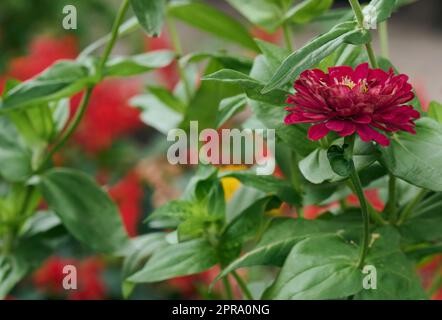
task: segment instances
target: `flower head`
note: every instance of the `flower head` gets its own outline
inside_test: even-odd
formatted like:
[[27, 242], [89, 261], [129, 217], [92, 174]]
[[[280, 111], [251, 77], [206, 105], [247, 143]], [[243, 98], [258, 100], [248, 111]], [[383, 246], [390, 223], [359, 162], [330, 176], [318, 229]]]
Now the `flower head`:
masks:
[[327, 135], [330, 131], [334, 131], [343, 137], [350, 135], [356, 132], [364, 142], [374, 141], [383, 146], [388, 146], [390, 141], [387, 137], [378, 131], [391, 132], [406, 131], [414, 134], [415, 120], [421, 116], [411, 105], [404, 105], [414, 98], [412, 87], [408, 82], [408, 76], [401, 74], [395, 75], [393, 70], [386, 72], [380, 69], [370, 69], [365, 62], [354, 69], [348, 66], [342, 66], [330, 68], [328, 74], [318, 69], [304, 71], [295, 82], [294, 86], [296, 93], [288, 96], [287, 103], [291, 105], [285, 109], [291, 113], [285, 118], [285, 124], [310, 123], [314, 124], [309, 128], [308, 137], [312, 140], [318, 140]]

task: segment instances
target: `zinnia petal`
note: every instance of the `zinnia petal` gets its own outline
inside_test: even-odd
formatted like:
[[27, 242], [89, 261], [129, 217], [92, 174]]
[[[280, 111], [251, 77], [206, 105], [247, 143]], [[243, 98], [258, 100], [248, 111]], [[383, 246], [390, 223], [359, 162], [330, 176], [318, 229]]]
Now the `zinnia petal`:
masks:
[[324, 123], [319, 123], [321, 124], [317, 124], [310, 127], [308, 131], [308, 135], [309, 139], [314, 140], [316, 140], [315, 141], [320, 139], [327, 135], [330, 130], [328, 129]]

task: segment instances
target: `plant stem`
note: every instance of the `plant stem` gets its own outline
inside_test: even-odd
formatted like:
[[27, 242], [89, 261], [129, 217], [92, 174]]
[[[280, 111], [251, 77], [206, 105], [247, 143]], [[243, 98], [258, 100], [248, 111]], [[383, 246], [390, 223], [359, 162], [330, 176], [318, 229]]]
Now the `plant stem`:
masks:
[[100, 61], [98, 68], [98, 72], [101, 76], [102, 72], [109, 57], [115, 44], [118, 37], [119, 32], [119, 28], [129, 7], [129, 0], [124, 0], [119, 10], [111, 31], [111, 34], [110, 39], [105, 49]]
[[236, 272], [237, 271], [233, 271], [232, 274], [242, 291], [244, 298], [248, 300], [254, 300], [253, 297], [246, 284], [243, 280]]
[[[168, 18], [167, 21], [169, 31], [173, 46], [179, 58], [183, 55], [183, 50], [179, 36], [176, 27], [175, 23], [172, 18]], [[188, 102], [190, 102], [192, 95], [191, 87], [188, 80], [184, 69], [179, 60], [178, 59], [177, 65], [180, 78], [183, 83]]]
[[356, 194], [359, 200], [362, 215], [363, 225], [363, 229], [361, 238], [361, 247], [358, 264], [358, 268], [362, 268], [364, 264], [365, 259], [368, 252], [369, 240], [369, 213], [368, 206], [363, 190], [361, 182], [353, 161], [353, 151], [355, 136], [353, 135], [345, 138], [345, 143], [349, 145], [348, 150], [349, 158], [351, 162], [351, 167], [350, 180]]
[[[76, 112], [68, 127], [48, 153], [41, 165], [37, 170], [37, 172], [44, 168], [51, 159], [54, 154], [62, 148], [76, 130], [86, 111], [94, 88], [96, 84], [93, 84], [88, 87]], [[118, 37], [119, 28], [129, 7], [129, 0], [124, 0], [119, 10], [113, 26], [109, 41], [100, 60], [99, 64], [97, 68], [98, 81], [102, 81], [104, 67], [110, 55]]]
[[[374, 222], [378, 225], [386, 225], [387, 223], [376, 210], [372, 207], [370, 203], [367, 203], [369, 214], [373, 222]], [[354, 187], [350, 180], [347, 186], [354, 192], [352, 193], [356, 194], [355, 188]]]
[[290, 27], [287, 23], [284, 23], [282, 27], [283, 27], [284, 39], [286, 47], [288, 50], [293, 51], [293, 47], [292, 36], [291, 32]]
[[[364, 26], [364, 15], [362, 11], [362, 9], [358, 0], [349, 0], [349, 1], [354, 13], [359, 26], [361, 29], [365, 29]], [[371, 42], [370, 42], [366, 44], [365, 45], [366, 49], [370, 63], [373, 69], [374, 68], [378, 68], [378, 65], [375, 53], [374, 52]]]
[[232, 290], [228, 276], [227, 276], [223, 278], [223, 283], [226, 290], [227, 300], [233, 300], [233, 295]]
[[11, 251], [13, 247], [15, 240], [17, 234], [20, 229], [22, 224], [22, 220], [20, 218], [24, 216], [28, 210], [28, 208], [34, 189], [34, 185], [26, 188], [24, 197], [23, 202], [19, 210], [13, 214], [19, 218], [11, 225], [7, 228], [3, 240], [2, 251], [4, 255], [8, 255]]
[[408, 204], [402, 211], [400, 215], [400, 218], [397, 224], [399, 225], [403, 223], [411, 214], [412, 213], [414, 208], [422, 201], [429, 191], [425, 189], [422, 189], [415, 197], [412, 201], [408, 203]]
[[59, 151], [69, 139], [73, 133], [74, 133], [82, 119], [85, 113], [91, 97], [94, 86], [90, 86], [86, 91], [82, 98], [80, 105], [69, 125], [58, 140], [57, 142], [51, 149], [48, 153], [45, 159], [40, 167], [37, 171], [39, 171], [45, 167], [51, 159], [55, 153]]
[[379, 24], [379, 33], [380, 41], [381, 53], [383, 57], [388, 58], [389, 58], [389, 46], [388, 27], [388, 22], [386, 21], [384, 21]]
[[390, 173], [389, 178], [388, 191], [389, 189], [388, 198], [389, 196], [387, 203], [385, 207], [384, 212], [388, 214], [389, 220], [392, 224], [396, 223], [397, 217], [397, 210], [396, 205], [397, 207], [396, 192], [396, 178], [391, 174]]

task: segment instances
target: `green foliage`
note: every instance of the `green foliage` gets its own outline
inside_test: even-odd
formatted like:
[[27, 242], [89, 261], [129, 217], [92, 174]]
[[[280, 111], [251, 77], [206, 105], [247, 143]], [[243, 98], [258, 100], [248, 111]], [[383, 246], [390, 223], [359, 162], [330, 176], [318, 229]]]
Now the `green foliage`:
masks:
[[[222, 269], [217, 279], [227, 280], [237, 269], [261, 266], [272, 266], [272, 280], [261, 297], [267, 299], [427, 299], [415, 271], [415, 263], [442, 251], [442, 221], [440, 213], [442, 203], [441, 104], [432, 101], [428, 114], [423, 113], [417, 98], [410, 103], [424, 116], [416, 124], [416, 135], [404, 132], [390, 133], [391, 145], [383, 148], [357, 139], [352, 150], [334, 133], [319, 142], [307, 139], [308, 124], [284, 125], [286, 97], [293, 92], [293, 81], [304, 71], [311, 68], [325, 69], [338, 65], [355, 66], [366, 59], [362, 48], [371, 42], [371, 33], [357, 24], [348, 8], [331, 10], [332, 0], [267, 0], [247, 1], [227, 0], [251, 25], [272, 32], [282, 27], [289, 38], [293, 27], [315, 21], [333, 23], [333, 27], [295, 50], [253, 38], [243, 22], [203, 1], [129, 0], [121, 7], [113, 32], [88, 46], [76, 60], [58, 61], [35, 77], [23, 83], [13, 80], [7, 81], [0, 105], [0, 283], [0, 300], [24, 277], [40, 265], [70, 235], [93, 251], [122, 258], [123, 297], [129, 297], [138, 283], [151, 283], [202, 272], [217, 265]], [[224, 127], [237, 113], [250, 118], [238, 125], [244, 128], [275, 129], [277, 139], [276, 162], [283, 175], [259, 176], [254, 170], [226, 171], [201, 164], [189, 180], [180, 198], [170, 201], [149, 213], [146, 223], [149, 233], [129, 240], [116, 205], [102, 188], [83, 171], [53, 167], [51, 157], [72, 136], [87, 107], [90, 94], [85, 95], [82, 106], [69, 123], [69, 98], [83, 91], [90, 93], [105, 78], [141, 75], [174, 64], [181, 78], [173, 91], [158, 84], [147, 86], [145, 92], [132, 98], [130, 103], [141, 111], [141, 121], [166, 135], [174, 128], [189, 129], [189, 121], [198, 121], [199, 129]], [[148, 36], [159, 36], [167, 19], [171, 29], [175, 19], [225, 41], [224, 50], [183, 53], [176, 32], [169, 30], [176, 51], [162, 50], [132, 55], [109, 57], [116, 40], [141, 26]], [[376, 189], [393, 205], [380, 214], [370, 207], [371, 220], [361, 223], [361, 210], [358, 206], [349, 208], [346, 199], [352, 192], [348, 186], [349, 175], [361, 177], [353, 186]], [[375, 9], [377, 22], [384, 22], [404, 1], [373, 0], [370, 4]], [[373, 265], [377, 271], [378, 290], [363, 289], [363, 267]], [[328, 205], [330, 211], [313, 220], [303, 219], [303, 205]], [[230, 199], [226, 199], [223, 184], [233, 179], [241, 184]], [[388, 59], [369, 56], [383, 69], [395, 68]], [[129, 3], [135, 16], [121, 25]], [[296, 212], [296, 217], [271, 217], [285, 211]], [[105, 54], [99, 59], [92, 54], [103, 45]], [[242, 51], [230, 53], [228, 44], [237, 44]], [[36, 211], [42, 200], [48, 205], [49, 211]], [[387, 174], [396, 177], [387, 188]], [[370, 237], [365, 247], [362, 234]]]
[[436, 191], [442, 191], [442, 164], [440, 160], [442, 150], [440, 137], [442, 134], [442, 126], [434, 120], [427, 118], [422, 118], [416, 122], [416, 130], [417, 134], [413, 135], [406, 132], [401, 132], [394, 134], [390, 147], [380, 149], [381, 153], [380, 160], [392, 174], [414, 185]]
[[130, 0], [131, 5], [134, 12], [140, 24], [144, 30], [149, 36], [153, 36], [155, 37], [159, 36], [162, 30], [164, 19], [166, 3], [166, 0]]
[[103, 190], [88, 176], [80, 172], [70, 169], [51, 169], [41, 176], [41, 181], [39, 185], [43, 196], [49, 207], [58, 215], [65, 226], [75, 237], [86, 245], [97, 251], [107, 253], [116, 253], [128, 244], [128, 238], [123, 226], [117, 207]]

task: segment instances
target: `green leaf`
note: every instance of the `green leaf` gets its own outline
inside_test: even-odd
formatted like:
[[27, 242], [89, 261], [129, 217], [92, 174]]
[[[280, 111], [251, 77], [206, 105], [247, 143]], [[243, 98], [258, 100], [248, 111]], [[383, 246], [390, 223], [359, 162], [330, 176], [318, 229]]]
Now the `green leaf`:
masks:
[[164, 21], [166, 2], [165, 0], [130, 0], [131, 5], [134, 12], [140, 24], [147, 34], [150, 36], [156, 37], [160, 35]]
[[380, 148], [381, 154], [380, 160], [385, 167], [394, 175], [414, 185], [436, 191], [442, 191], [442, 163], [440, 160], [442, 156], [442, 126], [437, 122], [429, 118], [422, 118], [416, 122], [416, 135], [405, 132], [399, 132], [394, 134], [389, 147]]
[[174, 61], [176, 55], [173, 51], [167, 50], [159, 50], [133, 56], [119, 57], [112, 57], [106, 64], [104, 74], [109, 77], [113, 76], [118, 77], [122, 77], [135, 75], [143, 73], [159, 68], [166, 67]]
[[148, 125], [154, 128], [163, 134], [167, 135], [171, 129], [177, 128], [182, 121], [184, 117], [181, 113], [174, 109], [175, 107], [170, 106], [163, 100], [157, 96], [153, 94], [142, 94], [132, 98], [129, 103], [133, 106], [140, 108], [142, 111], [141, 116], [141, 120]]
[[272, 32], [276, 30], [281, 23], [280, 21], [284, 11], [277, 3], [276, 1], [270, 0], [227, 0], [228, 3], [238, 11], [251, 22], [255, 25], [261, 26], [268, 31]]
[[208, 75], [203, 78], [204, 81], [217, 81], [221, 82], [230, 83], [240, 86], [245, 92], [250, 99], [263, 102], [269, 103], [275, 105], [284, 105], [288, 92], [278, 89], [272, 90], [263, 95], [261, 92], [264, 87], [264, 84], [244, 74], [234, 70], [227, 69], [223, 69], [212, 74]]
[[[318, 148], [305, 158], [300, 161], [299, 164], [300, 171], [307, 180], [315, 184], [319, 184], [325, 182], [334, 182], [343, 180], [346, 176], [341, 176], [334, 172], [330, 164], [326, 149]], [[355, 148], [353, 153], [354, 157], [354, 164], [357, 170], [359, 171], [370, 166], [376, 159], [375, 151], [372, 144], [363, 142], [359, 139], [356, 140]], [[342, 139], [337, 140], [342, 142]]]
[[89, 246], [94, 250], [106, 253], [115, 253], [128, 244], [128, 237], [121, 220], [117, 207], [108, 196], [93, 180], [83, 173], [70, 169], [51, 169], [41, 176], [40, 188], [44, 198], [51, 209], [58, 215], [69, 232], [80, 241]]
[[245, 210], [247, 208], [259, 200], [269, 196], [266, 193], [261, 191], [254, 188], [241, 185], [234, 193], [232, 197], [228, 201], [226, 205], [226, 223], [229, 223]]
[[345, 146], [342, 148], [338, 146], [334, 145], [332, 145], [327, 151], [327, 157], [329, 161], [331, 167], [334, 172], [340, 176], [344, 177], [348, 177], [351, 173], [352, 167], [352, 160], [350, 159], [351, 160], [346, 159], [344, 150]]
[[362, 44], [368, 42], [370, 38], [369, 34], [356, 27], [355, 22], [345, 22], [335, 26], [335, 27], [328, 32], [315, 38], [302, 48], [296, 51], [286, 58], [286, 59], [278, 69], [263, 90], [263, 93], [282, 87], [288, 83], [293, 82], [298, 75], [305, 70], [315, 65], [339, 48], [343, 43]]
[[0, 299], [3, 299], [22, 278], [26, 275], [29, 270], [29, 266], [27, 265], [26, 260], [12, 256], [8, 256], [0, 255]]
[[128, 281], [135, 283], [145, 283], [156, 282], [176, 277], [194, 274], [205, 271], [217, 263], [216, 251], [207, 241], [200, 239], [171, 245], [155, 252], [142, 269], [128, 278]]
[[371, 265], [376, 268], [377, 290], [365, 289], [355, 296], [355, 299], [374, 300], [403, 300], [410, 299], [414, 300], [427, 298], [425, 293], [421, 285], [421, 281], [417, 275], [416, 268], [406, 257], [400, 250], [400, 237], [396, 230], [391, 227], [385, 227], [375, 231], [372, 236], [372, 242], [369, 253], [366, 260], [365, 265]]
[[[241, 90], [234, 84], [230, 83], [226, 83], [223, 85], [219, 85], [219, 83], [207, 81], [203, 81], [196, 93], [189, 102], [186, 116], [181, 126], [186, 129], [189, 125], [190, 121], [198, 121], [198, 127], [200, 131], [206, 128], [212, 128], [216, 126], [219, 104], [225, 98], [240, 94]], [[219, 72], [219, 70], [224, 67], [218, 60], [211, 60], [204, 71], [204, 75], [206, 75]]]
[[197, 63], [207, 59], [215, 60], [227, 68], [235, 70], [240, 72], [247, 73], [249, 72], [252, 66], [253, 62], [250, 58], [237, 55], [229, 55], [222, 51], [220, 52], [202, 52], [190, 53], [186, 55], [180, 59], [180, 64], [185, 66], [191, 63]]
[[23, 227], [21, 235], [12, 255], [0, 255], [0, 299], [4, 298], [23, 277], [31, 271], [35, 269], [49, 256], [50, 256], [63, 240], [65, 235], [65, 230], [60, 227], [60, 221], [52, 212], [44, 211], [39, 211], [27, 221]]
[[300, 205], [302, 200], [300, 195], [296, 192], [288, 181], [277, 178], [273, 176], [256, 175], [256, 174], [252, 172], [242, 171], [224, 171], [219, 174], [219, 178], [228, 177], [232, 177], [238, 179], [242, 183], [247, 186], [252, 187], [267, 193], [276, 195], [280, 199], [285, 202], [295, 205]]
[[157, 87], [151, 86], [148, 88], [150, 93], [152, 94], [163, 103], [167, 105], [170, 108], [180, 113], [184, 113], [186, 110], [186, 106], [182, 101], [166, 88], [162, 87]]
[[238, 21], [215, 8], [199, 1], [189, 1], [185, 0], [173, 2], [169, 5], [168, 12], [170, 15], [205, 32], [211, 33], [216, 36], [233, 42], [251, 50], [258, 51], [255, 43], [245, 27], [240, 23]]
[[415, 244], [429, 241], [430, 242], [434, 242], [442, 240], [442, 217], [441, 213], [442, 207], [442, 193], [435, 193], [425, 199], [416, 206], [410, 217], [401, 224], [399, 230], [405, 242]]
[[[278, 46], [272, 43], [267, 42], [259, 39], [255, 39], [255, 43], [256, 42], [260, 50], [264, 56], [266, 61], [265, 62], [271, 70], [271, 72], [274, 72], [286, 58], [290, 55], [290, 51], [284, 48]], [[259, 62], [255, 61], [255, 65]], [[263, 81], [263, 79], [259, 79]]]
[[16, 182], [24, 181], [31, 176], [32, 172], [31, 162], [32, 160], [32, 153], [23, 144], [20, 140], [16, 129], [4, 118], [0, 120], [0, 160], [1, 164], [0, 169], [0, 175], [5, 179], [9, 181]]
[[376, 15], [372, 18], [375, 18], [376, 23], [379, 23], [384, 21], [388, 19], [389, 18], [396, 7], [397, 3], [397, 0], [372, 0], [363, 10], [364, 14], [370, 14], [370, 8], [375, 8], [376, 12]]
[[281, 267], [294, 245], [304, 239], [329, 232], [331, 232], [330, 226], [325, 222], [317, 220], [310, 220], [286, 218], [275, 218], [272, 222], [268, 229], [263, 233], [262, 238], [254, 248], [227, 266], [218, 277], [218, 279], [239, 268], [268, 265]]
[[251, 205], [233, 219], [226, 228], [220, 238], [219, 246], [218, 250], [220, 259], [222, 264], [226, 264], [238, 257], [241, 252], [244, 242], [255, 238], [263, 228], [266, 220], [264, 214], [267, 209], [271, 205], [272, 197], [266, 197], [259, 200]]
[[316, 141], [310, 141], [306, 138], [308, 127], [305, 125], [287, 125], [284, 123], [284, 119], [287, 113], [283, 108], [274, 106], [269, 104], [256, 101], [251, 101], [250, 106], [252, 110], [259, 120], [261, 120], [267, 129], [275, 129], [277, 137], [281, 139], [285, 144], [300, 155], [304, 157], [306, 156], [316, 149], [320, 144]]
[[428, 115], [428, 116], [442, 124], [442, 104], [438, 103], [440, 102], [432, 101], [429, 106]]
[[87, 84], [91, 83], [93, 79], [89, 77], [89, 71], [87, 67], [81, 63], [76, 61], [64, 60], [56, 63], [31, 80], [22, 83], [11, 90], [0, 106], [0, 113], [27, 107], [31, 105], [43, 105], [49, 101], [58, 100], [62, 98], [71, 96], [85, 88]]
[[327, 11], [331, 6], [333, 4], [333, 0], [304, 0], [289, 10], [285, 15], [283, 20], [292, 22], [298, 24], [304, 24], [309, 22], [313, 19], [321, 15]]
[[[134, 274], [142, 268], [153, 254], [155, 252], [159, 250], [168, 246], [168, 242], [166, 240], [166, 233], [149, 233], [151, 234], [144, 235], [131, 240], [132, 244], [130, 252], [126, 256], [123, 263], [122, 272], [122, 278], [125, 279]], [[124, 281], [122, 286], [123, 292], [123, 297], [128, 298], [133, 291], [135, 284], [128, 281]]]
[[280, 272], [272, 286], [266, 290], [263, 296], [264, 299], [336, 299], [348, 297], [360, 291], [362, 287], [362, 272], [357, 268], [358, 254], [357, 247], [347, 243], [340, 237], [336, 235], [324, 235], [305, 239], [294, 246], [286, 260]]
[[235, 115], [243, 110], [247, 102], [247, 98], [244, 94], [240, 94], [235, 96], [223, 99], [220, 103], [219, 110], [217, 117], [216, 124], [216, 128], [220, 128], [221, 126]]

